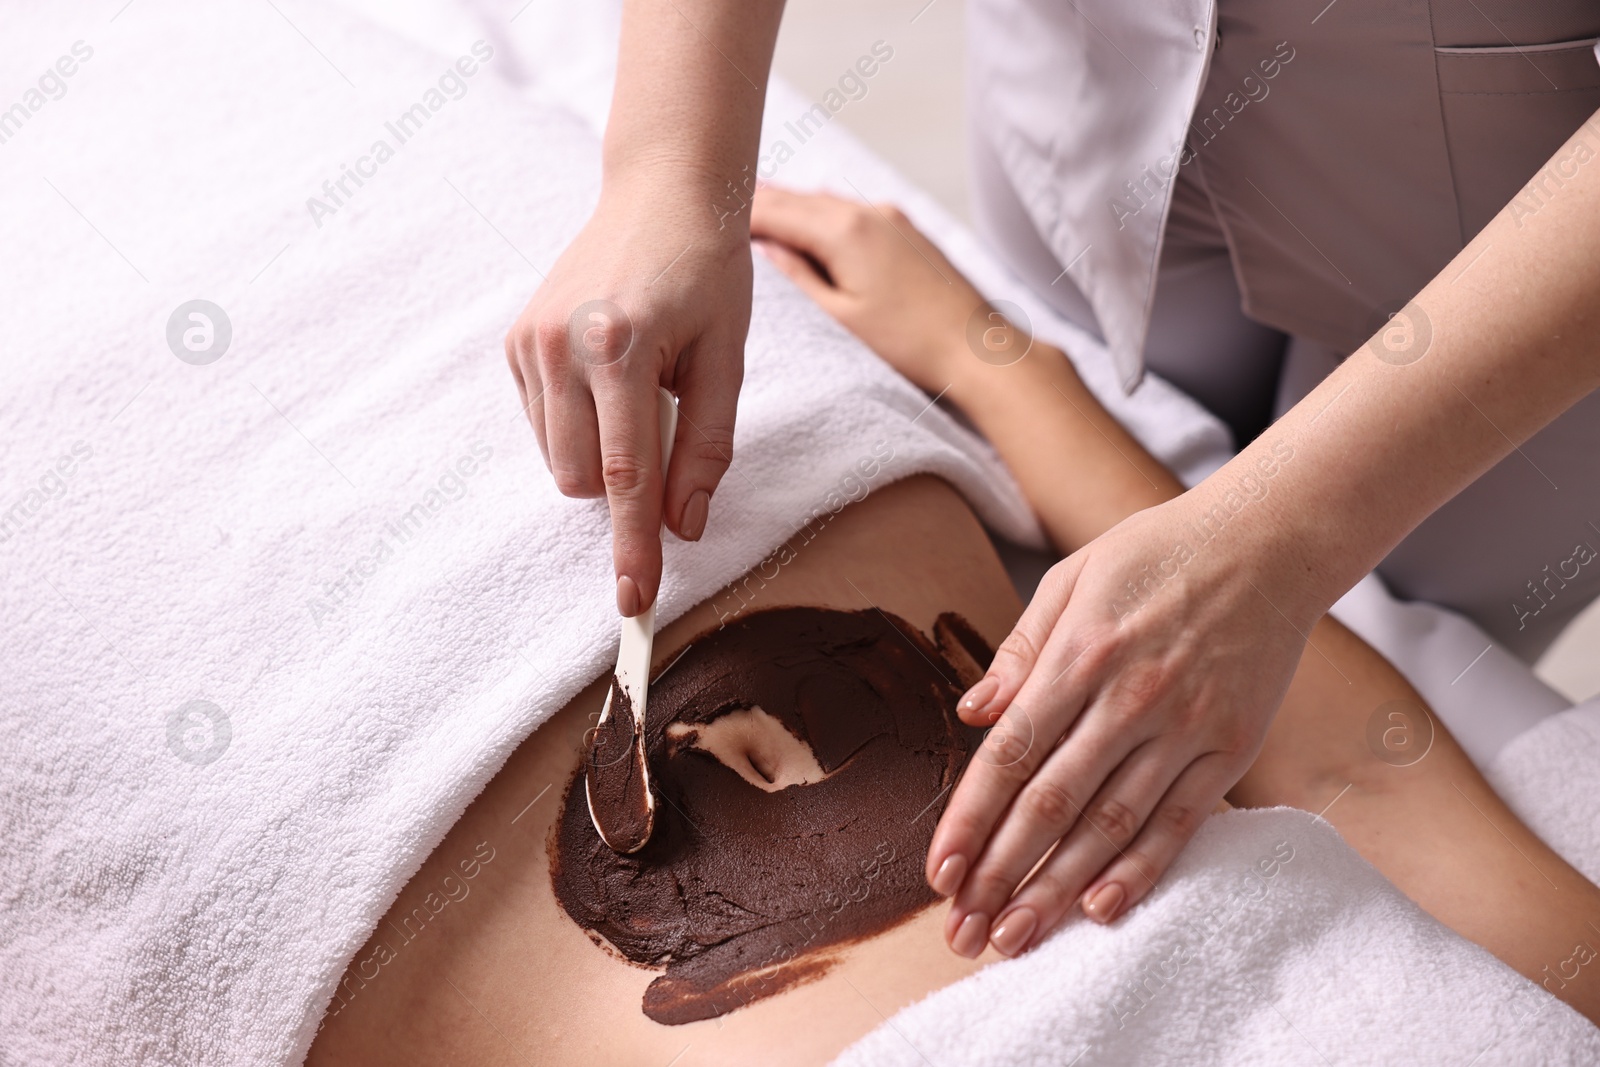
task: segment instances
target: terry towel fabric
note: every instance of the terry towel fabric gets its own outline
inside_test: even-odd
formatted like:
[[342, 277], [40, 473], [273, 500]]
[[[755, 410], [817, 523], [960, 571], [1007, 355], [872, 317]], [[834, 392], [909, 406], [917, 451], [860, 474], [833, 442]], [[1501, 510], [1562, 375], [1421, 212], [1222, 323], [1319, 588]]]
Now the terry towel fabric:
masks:
[[[1231, 812], [1211, 818], [1150, 897], [1112, 929], [1076, 919], [1029, 955], [994, 965], [898, 1013], [838, 1058], [834, 1067], [920, 1067], [930, 1062], [988, 1067], [1079, 1064], [1234, 1065], [1590, 1064], [1600, 1061], [1600, 1029], [1423, 913], [1345, 845], [1330, 825], [1308, 813], [1279, 809], [1268, 812]], [[1600, 701], [1593, 701], [1539, 722], [1504, 747], [1488, 776], [1522, 819], [1590, 879], [1600, 878], [1600, 841], [1592, 811], [1600, 786]], [[1396, 833], [1428, 833], [1428, 827], [1396, 827]]]
[[[581, 121], [496, 81], [496, 54], [467, 37], [428, 51], [318, 4], [218, 8], [144, 0], [121, 12], [9, 8], [1, 69], [42, 70], [78, 52], [68, 86], [0, 145], [0, 271], [8, 307], [0, 398], [4, 659], [0, 682], [0, 1063], [276, 1065], [302, 1057], [340, 973], [396, 893], [515, 746], [610, 663], [617, 641], [608, 521], [603, 502], [561, 499], [544, 469], [505, 365], [502, 334], [594, 204], [598, 145]], [[735, 459], [700, 546], [669, 545], [661, 617], [666, 622], [747, 570], [807, 521], [913, 471], [934, 471], [958, 486], [991, 525], [1023, 540], [1037, 536], [1031, 515], [987, 450], [760, 263]]]
[[[364, 17], [304, 3], [218, 11], [145, 0], [116, 12], [9, 10], [0, 50], [6, 69], [65, 69], [0, 147], [8, 321], [0, 411], [6, 671], [0, 678], [0, 968], [0, 1063], [297, 1063], [339, 975], [395, 893], [515, 745], [609, 662], [615, 635], [604, 507], [557, 498], [522, 420], [500, 354], [501, 333], [592, 205], [598, 169], [593, 133], [548, 102], [563, 70], [567, 89], [605, 86], [601, 53], [569, 41], [558, 63], [545, 29], [585, 18], [540, 2], [512, 27], [518, 5], [367, 5], [435, 20], [409, 41]], [[990, 452], [760, 265], [736, 460], [701, 546], [669, 546], [664, 622], [752, 566], [815, 511], [917, 470], [948, 477], [1002, 537], [1036, 542], [1038, 529]], [[1532, 1004], [1535, 1037], [1508, 1046], [1551, 1058], [1590, 1048], [1577, 1016], [1405, 905], [1309, 815], [1242, 812], [1210, 825], [1172, 886], [1173, 900], [1233, 901], [1234, 877], [1287, 840], [1296, 851], [1267, 884], [1319, 870], [1356, 895], [1247, 891], [1252, 924], [1282, 932], [1297, 908], [1319, 917], [1321, 933], [1286, 932], [1273, 970], [1228, 950], [1242, 981], [1326, 982], [1326, 944], [1376, 936], [1416, 981], [1400, 986], [1429, 1032], [1451, 1029], [1456, 984]], [[1166, 462], [1194, 482], [1226, 455], [1220, 427], [1163, 382], [1124, 399], [1095, 352], [1038, 314], [1041, 335], [1070, 349], [1096, 392]], [[832, 129], [792, 175], [844, 166], [869, 196], [893, 196], [937, 230], [938, 212]], [[1217, 1048], [1250, 1049], [1274, 1016], [1224, 997], [1198, 1018]], [[961, 267], [990, 292], [1008, 282], [957, 227], [938, 234]], [[219, 304], [232, 328], [226, 352], [205, 364], [220, 343], [179, 308], [197, 297]], [[1390, 1036], [1391, 1016], [1365, 1010], [1346, 1020], [1353, 1048]], [[1132, 967], [1168, 933], [1096, 947]], [[865, 485], [859, 463], [887, 443], [895, 458]], [[1247, 930], [1223, 917], [1195, 958]], [[1021, 961], [977, 975], [976, 986], [1030, 973]], [[1443, 989], [1427, 986], [1441, 958], [1459, 965]], [[1488, 1025], [1516, 1034], [1508, 1015], [1490, 1012]]]
[[921, 1067], [927, 1063], [1019, 1067], [1108, 1064], [1171, 1065], [1241, 1065], [1590, 1064], [1600, 1057], [1600, 1032], [1569, 1008], [1428, 917], [1345, 845], [1331, 826], [1309, 813], [1277, 809], [1214, 815], [1145, 903], [1109, 929], [1078, 918], [1026, 956], [996, 964], [905, 1009], [836, 1059], [835, 1067]]

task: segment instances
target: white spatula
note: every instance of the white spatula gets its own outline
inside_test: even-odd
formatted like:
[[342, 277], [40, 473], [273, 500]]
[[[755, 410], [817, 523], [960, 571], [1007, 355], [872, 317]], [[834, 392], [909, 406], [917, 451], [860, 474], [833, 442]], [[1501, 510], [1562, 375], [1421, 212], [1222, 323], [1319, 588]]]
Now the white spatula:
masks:
[[[608, 691], [586, 760], [586, 796], [592, 821], [605, 843], [618, 853], [634, 853], [645, 846], [653, 829], [655, 802], [646, 756], [645, 717], [655, 623], [656, 606], [654, 602], [637, 616], [623, 618], [613, 686]], [[603, 816], [596, 813], [594, 786], [597, 772], [632, 773], [636, 787], [643, 787], [643, 820], [637, 812], [608, 812]], [[600, 740], [616, 733], [606, 731], [619, 688], [632, 710], [632, 751], [601, 751]], [[659, 389], [658, 409], [663, 477], [673, 448], [678, 412], [675, 400], [665, 389]], [[604, 761], [597, 769], [596, 759]]]

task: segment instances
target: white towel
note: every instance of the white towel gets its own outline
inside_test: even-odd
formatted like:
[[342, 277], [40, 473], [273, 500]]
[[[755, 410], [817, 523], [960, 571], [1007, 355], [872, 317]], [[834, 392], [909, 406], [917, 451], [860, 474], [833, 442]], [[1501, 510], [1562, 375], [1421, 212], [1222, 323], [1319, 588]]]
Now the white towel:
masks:
[[[42, 102], [0, 146], [0, 268], [7, 300], [0, 413], [0, 551], [5, 649], [0, 681], [0, 1060], [8, 1064], [273, 1064], [300, 1060], [344, 967], [404, 883], [515, 746], [614, 657], [617, 627], [605, 506], [558, 497], [521, 413], [502, 352], [502, 334], [594, 203], [598, 144], [583, 124], [502, 83], [472, 37], [436, 39], [433, 52], [316, 4], [209, 6], [142, 0], [116, 14], [35, 7], [8, 10], [4, 69], [32, 71]], [[990, 453], [760, 262], [736, 455], [700, 546], [669, 545], [661, 618], [668, 621], [751, 567], [820, 509], [919, 470], [954, 482], [991, 525], [1021, 540], [1038, 537], [1031, 515]], [[227, 351], [205, 365], [207, 324], [181, 315], [169, 348], [168, 316], [195, 297], [219, 304], [232, 327]], [[334, 197], [345, 166], [369, 172]], [[210, 311], [211, 347], [220, 345], [222, 317]], [[857, 464], [894, 453], [870, 478]], [[412, 115], [404, 145], [388, 126]]]
[[1546, 720], [1510, 741], [1498, 754], [1487, 775], [1491, 784], [1528, 826], [1589, 879], [1600, 884], [1600, 819], [1596, 818], [1597, 799], [1600, 795], [1600, 697]]
[[925, 1067], [927, 1063], [990, 1067], [1241, 1065], [1592, 1064], [1600, 1060], [1600, 1032], [1574, 1011], [1428, 917], [1346, 846], [1329, 824], [1307, 813], [1277, 809], [1221, 814], [1210, 819], [1151, 896], [1111, 928], [1076, 918], [1038, 949], [1015, 960], [1000, 962], [903, 1010], [837, 1058], [835, 1067]]
[[[973, 1065], [1162, 1064], [1591, 1064], [1600, 1061], [1600, 1032], [1570, 1008], [1426, 916], [1345, 845], [1328, 823], [1306, 813], [1279, 809], [1213, 816], [1148, 899], [1111, 929], [1076, 918], [1033, 953], [992, 966], [907, 1008], [837, 1058], [835, 1067], [919, 1067], [927, 1062]], [[1500, 749], [1488, 774], [1492, 784], [1529, 826], [1591, 880], [1600, 878], [1600, 832], [1594, 818], [1594, 797], [1600, 793], [1600, 700], [1541, 720]]]

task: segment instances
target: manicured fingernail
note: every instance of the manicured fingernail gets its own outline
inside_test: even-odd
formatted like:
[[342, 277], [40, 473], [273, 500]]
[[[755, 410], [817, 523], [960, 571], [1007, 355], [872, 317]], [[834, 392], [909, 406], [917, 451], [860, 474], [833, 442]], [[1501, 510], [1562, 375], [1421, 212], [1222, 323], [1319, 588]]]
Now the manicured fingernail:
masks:
[[967, 870], [967, 862], [964, 856], [956, 854], [948, 857], [942, 862], [930, 883], [933, 890], [941, 896], [948, 897], [954, 894], [959, 888]]
[[1026, 944], [1038, 925], [1037, 915], [1031, 908], [1021, 907], [1003, 917], [991, 935], [990, 941], [998, 952], [1008, 957], [1015, 956]]
[[641, 609], [641, 599], [638, 587], [631, 577], [625, 575], [618, 577], [616, 594], [618, 611], [622, 616], [629, 617], [637, 615]]
[[697, 490], [690, 496], [683, 509], [680, 536], [687, 541], [698, 541], [703, 534], [708, 515], [709, 495], [703, 490]]
[[975, 958], [980, 955], [988, 939], [988, 917], [982, 913], [971, 913], [964, 919], [951, 942], [951, 947], [957, 954], [969, 958]]
[[1126, 897], [1125, 889], [1118, 883], [1112, 882], [1104, 885], [1084, 898], [1083, 909], [1090, 919], [1103, 924], [1108, 923], [1116, 918], [1122, 907]]
[[970, 712], [982, 712], [998, 693], [999, 685], [997, 680], [991, 677], [985, 677], [964, 695], [960, 702], [961, 709]]

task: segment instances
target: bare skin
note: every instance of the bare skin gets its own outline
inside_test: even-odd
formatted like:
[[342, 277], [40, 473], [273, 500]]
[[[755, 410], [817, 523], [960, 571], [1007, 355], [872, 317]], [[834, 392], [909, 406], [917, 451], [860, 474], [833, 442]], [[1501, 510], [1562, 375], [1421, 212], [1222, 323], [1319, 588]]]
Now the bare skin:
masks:
[[[1099, 534], [1051, 572], [978, 697], [991, 718], [1017, 702], [1045, 737], [1066, 743], [1031, 769], [1047, 788], [1086, 804], [1104, 794], [1135, 812], [1148, 871], [1112, 865], [1098, 879], [1125, 887], [1159, 876], [1184, 843], [1182, 811], [1209, 809], [1248, 768], [1290, 683], [1308, 631], [1322, 613], [1431, 513], [1600, 383], [1600, 258], [1600, 168], [1571, 165], [1575, 140], [1551, 158], [1566, 163], [1559, 195], [1502, 211], [1418, 296], [1397, 329], [1433, 338], [1427, 347], [1381, 330], [1382, 359], [1365, 347], [1215, 477]], [[609, 495], [615, 520], [618, 609], [629, 615], [652, 601], [659, 573], [652, 389], [658, 380], [686, 392], [699, 433], [682, 438], [668, 473], [665, 514], [671, 528], [692, 539], [704, 529], [705, 503], [731, 456], [732, 411], [741, 371], [734, 349], [748, 325], [750, 282], [726, 228], [687, 223], [755, 166], [756, 130], [779, 6], [699, 0], [670, 11], [655, 0], [633, 0], [627, 6], [601, 208], [513, 328], [507, 350], [558, 483], [572, 495]], [[945, 871], [938, 888], [976, 877], [996, 901], [1073, 825], [1014, 803], [1025, 781], [987, 773], [947, 813], [932, 875]], [[1280, 444], [1298, 441], [1298, 460], [1277, 479], [1272, 496], [1190, 565], [1149, 609], [1121, 621], [1106, 609], [1125, 587]], [[565, 323], [575, 305], [598, 296], [625, 306], [643, 346], [611, 367], [591, 371], [569, 351]], [[683, 248], [669, 295], [646, 294], [647, 284]], [[1002, 420], [1016, 424], [1036, 404], [1000, 390]], [[1593, 118], [1576, 137], [1592, 152], [1600, 122]], [[1087, 876], [1059, 883], [1072, 898], [1090, 886]], [[959, 396], [963, 370], [938, 381]]]
[[[688, 1046], [674, 1066], [823, 1063], [899, 1008], [997, 958], [993, 952], [974, 962], [948, 953], [940, 936], [943, 906], [931, 907], [897, 928], [849, 950], [829, 975], [716, 1020], [671, 1027], [655, 1024], [640, 1011], [644, 989], [658, 972], [636, 967], [593, 945], [556, 904], [545, 847], [568, 783], [603, 700], [607, 678], [595, 681], [524, 742], [413, 878], [346, 974], [347, 1008], [335, 1002], [310, 1053], [309, 1064], [389, 1064], [667, 1063]], [[1022, 608], [983, 530], [957, 494], [942, 482], [922, 477], [890, 486], [841, 512], [770, 581], [744, 588], [752, 610], [784, 605], [817, 605], [857, 611], [870, 601], [928, 631], [939, 612], [958, 610], [992, 642], [1005, 634]], [[762, 731], [724, 738], [723, 761], [736, 768], [750, 756], [775, 778], [801, 780], [816, 764], [808, 749], [773, 744]], [[657, 635], [655, 665], [669, 663], [693, 636], [712, 629], [741, 600], [729, 593], [701, 604]], [[411, 940], [406, 918], [452, 873], [470, 890]], [[456, 872], [484, 841], [495, 855], [469, 883]], [[395, 947], [391, 962], [363, 967], [384, 939]]]
[[[641, 994], [656, 972], [630, 965], [589, 941], [556, 904], [549, 875], [546, 841], [604, 693], [602, 678], [572, 700], [517, 750], [408, 884], [351, 965], [312, 1048], [308, 1064], [360, 1064], [652, 1062], [685, 1064], [823, 1063], [898, 1009], [998, 958], [992, 947], [974, 960], [947, 951], [943, 935], [951, 909], [934, 905], [889, 932], [849, 948], [826, 976], [712, 1021], [666, 1028], [641, 1013]], [[1303, 663], [1261, 757], [1232, 794], [1244, 805], [1293, 803], [1326, 813], [1347, 840], [1425, 908], [1538, 982], [1541, 968], [1567, 958], [1588, 917], [1600, 919], [1600, 894], [1513, 818], [1441, 728], [1426, 759], [1401, 769], [1376, 760], [1364, 741], [1369, 710], [1390, 699], [1418, 699], [1386, 662], [1336, 624], [1324, 621], [1312, 638], [1328, 654]], [[867, 599], [926, 628], [940, 611], [958, 610], [990, 637], [1007, 632], [1021, 609], [981, 527], [953, 489], [923, 476], [897, 483], [846, 509], [756, 593], [747, 610], [793, 603], [855, 609]], [[801, 781], [815, 770], [809, 754], [740, 723], [712, 743], [730, 767], [750, 759], [775, 779]], [[713, 598], [661, 632], [655, 658], [663, 664], [731, 607], [727, 599]], [[1600, 982], [1584, 977], [1561, 993], [1593, 1018], [1600, 1014]], [[453, 901], [419, 925], [415, 916], [433, 892]], [[1126, 834], [1106, 811], [1093, 816], [1112, 835]]]

